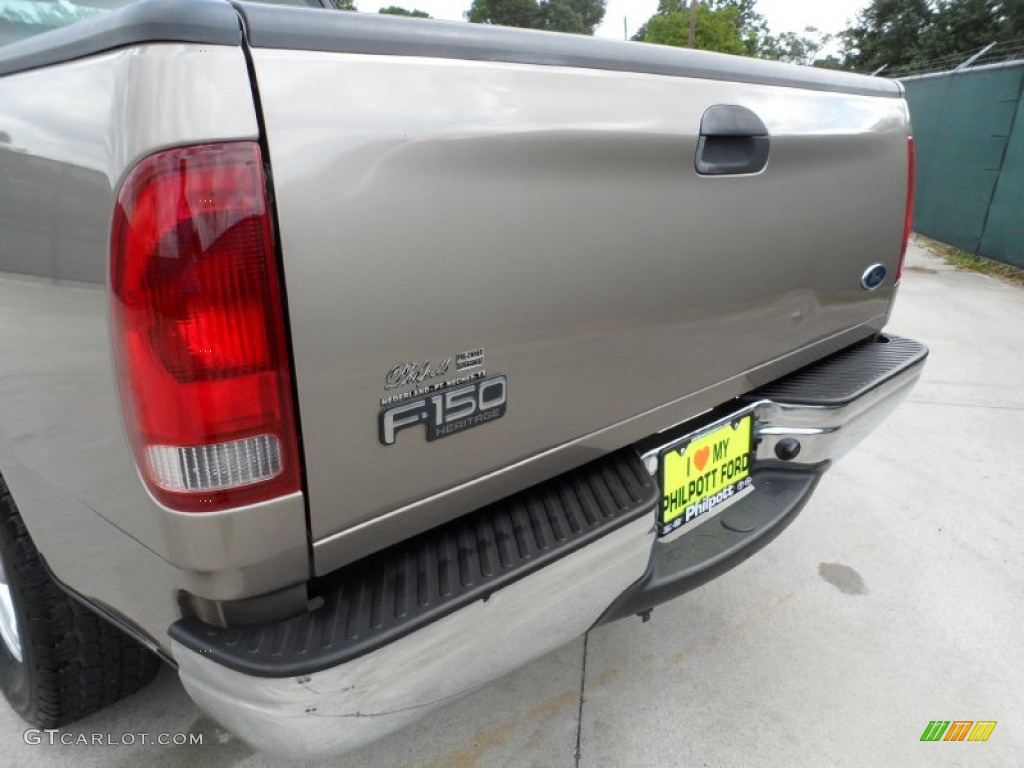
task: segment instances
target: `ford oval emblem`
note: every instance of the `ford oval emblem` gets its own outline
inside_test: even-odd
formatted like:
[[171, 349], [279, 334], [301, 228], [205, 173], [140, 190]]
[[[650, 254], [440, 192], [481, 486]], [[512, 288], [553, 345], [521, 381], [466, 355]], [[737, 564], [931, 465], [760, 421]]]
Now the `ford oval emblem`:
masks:
[[877, 289], [884, 281], [887, 274], [887, 268], [882, 264], [875, 264], [868, 267], [863, 274], [861, 278], [861, 285], [865, 290], [870, 291]]

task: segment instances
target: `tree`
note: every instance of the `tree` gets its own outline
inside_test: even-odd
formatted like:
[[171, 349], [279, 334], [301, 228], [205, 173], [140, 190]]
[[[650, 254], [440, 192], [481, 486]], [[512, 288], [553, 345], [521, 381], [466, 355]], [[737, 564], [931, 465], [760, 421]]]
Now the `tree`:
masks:
[[[809, 26], [804, 28], [803, 33], [791, 32], [785, 32], [775, 36], [769, 34], [764, 37], [759, 46], [759, 55], [764, 58], [805, 65], [812, 65], [819, 61], [818, 54], [832, 39], [833, 35], [821, 33], [816, 27]], [[835, 64], [840, 62], [832, 57]]]
[[833, 54], [830, 54], [823, 58], [818, 58], [814, 60], [812, 66], [819, 68], [835, 70], [842, 70], [846, 68], [844, 60], [840, 57]]
[[746, 54], [752, 56], [760, 55], [760, 50], [763, 39], [769, 35], [766, 19], [759, 13], [755, 9], [756, 0], [720, 0], [719, 6], [731, 6], [735, 8], [737, 13], [736, 19]]
[[874, 0], [858, 15], [857, 24], [839, 35], [843, 43], [844, 64], [849, 68], [868, 73], [886, 64], [891, 69], [916, 67], [939, 70], [953, 68], [973, 52], [994, 41], [1009, 41], [1024, 36], [1024, 0]]
[[428, 13], [415, 9], [411, 11], [403, 7], [393, 5], [386, 7], [381, 7], [379, 10], [379, 14], [393, 15], [420, 18], [432, 18]]
[[925, 58], [921, 45], [924, 33], [932, 24], [933, 12], [928, 0], [872, 0], [871, 4], [859, 13], [855, 25], [840, 34], [846, 64], [850, 68], [863, 72], [871, 72], [883, 66], [894, 67], [920, 62]]
[[472, 23], [481, 23], [523, 28], [536, 27], [539, 15], [539, 10], [537, 0], [473, 0], [471, 7], [465, 14], [468, 21]]
[[351, 11], [358, 11], [354, 0], [331, 0], [331, 3], [334, 8], [338, 10]]
[[[734, 54], [745, 54], [748, 50], [742, 35], [742, 24], [741, 9], [736, 2], [715, 2], [711, 0], [703, 0], [698, 5], [696, 20], [696, 31], [695, 48]], [[678, 0], [660, 0], [658, 11], [639, 29], [632, 39], [644, 42], [683, 47], [688, 45], [689, 19], [689, 7], [681, 11]]]
[[569, 0], [569, 4], [579, 16], [586, 31], [586, 34], [593, 35], [594, 31], [601, 23], [605, 17], [606, 9], [606, 0]]
[[583, 21], [582, 15], [578, 13], [569, 0], [546, 0], [539, 3], [539, 28], [556, 31], [584, 34], [588, 33]]
[[921, 45], [921, 59], [928, 61], [963, 54], [975, 50], [1001, 38], [1003, 23], [1000, 6], [1005, 4], [989, 0], [938, 0], [931, 24], [922, 36]]
[[1000, 25], [1000, 39], [1005, 41], [1012, 40], [1019, 40], [1024, 37], [1024, 0], [1007, 0], [1001, 4], [1000, 13], [1001, 20]]
[[465, 17], [471, 22], [540, 29], [591, 35], [604, 18], [605, 10], [605, 0], [474, 0]]

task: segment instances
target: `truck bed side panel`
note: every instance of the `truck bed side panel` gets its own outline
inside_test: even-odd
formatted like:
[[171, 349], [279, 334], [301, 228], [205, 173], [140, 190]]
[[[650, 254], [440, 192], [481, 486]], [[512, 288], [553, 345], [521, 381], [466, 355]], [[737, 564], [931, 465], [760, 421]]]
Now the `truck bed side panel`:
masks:
[[178, 611], [174, 590], [183, 588], [211, 598], [238, 598], [305, 581], [309, 571], [303, 503], [299, 494], [258, 508], [207, 516], [186, 515], [159, 507], [139, 480], [124, 433], [111, 353], [107, 290], [110, 256], [108, 242], [117, 187], [127, 170], [148, 153], [173, 145], [259, 137], [250, 84], [242, 49], [185, 43], [145, 45], [0, 76], [0, 467], [39, 550], [57, 577], [88, 597], [126, 615], [160, 639]]

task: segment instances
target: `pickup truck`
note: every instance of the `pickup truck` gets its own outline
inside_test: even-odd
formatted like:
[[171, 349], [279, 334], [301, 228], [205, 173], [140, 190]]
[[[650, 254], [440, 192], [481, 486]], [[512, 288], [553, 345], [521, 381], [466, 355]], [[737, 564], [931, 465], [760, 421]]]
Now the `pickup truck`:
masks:
[[896, 81], [687, 50], [528, 31], [232, 0], [68, 0], [58, 5], [0, 4], [0, 651], [0, 685], [13, 708], [36, 727], [58, 728], [140, 688], [165, 661], [200, 708], [260, 751], [291, 758], [340, 753], [384, 736], [608, 621], [640, 615], [728, 570], [766, 545], [801, 512], [825, 471], [898, 405], [920, 375], [927, 348], [886, 332], [910, 227], [914, 153], [906, 102]]

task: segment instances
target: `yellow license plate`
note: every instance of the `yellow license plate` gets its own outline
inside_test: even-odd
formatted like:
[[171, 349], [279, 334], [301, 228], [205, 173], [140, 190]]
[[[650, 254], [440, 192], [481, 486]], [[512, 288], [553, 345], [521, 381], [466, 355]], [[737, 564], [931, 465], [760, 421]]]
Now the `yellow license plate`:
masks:
[[664, 534], [720, 512], [740, 494], [752, 486], [750, 471], [753, 429], [752, 415], [745, 415], [709, 428], [663, 450], [659, 460], [662, 496], [659, 524], [659, 533]]

